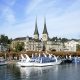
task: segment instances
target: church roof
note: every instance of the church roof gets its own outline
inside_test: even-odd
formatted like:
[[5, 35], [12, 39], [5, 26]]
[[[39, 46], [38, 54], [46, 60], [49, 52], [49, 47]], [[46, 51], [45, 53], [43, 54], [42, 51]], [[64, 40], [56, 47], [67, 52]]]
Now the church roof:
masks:
[[44, 25], [43, 34], [48, 34], [46, 24], [46, 20], [44, 20]]
[[14, 41], [19, 40], [26, 40], [26, 37], [20, 37], [13, 39]]
[[37, 20], [36, 18], [35, 27], [34, 35], [36, 34], [40, 35], [39, 34], [37, 26]]

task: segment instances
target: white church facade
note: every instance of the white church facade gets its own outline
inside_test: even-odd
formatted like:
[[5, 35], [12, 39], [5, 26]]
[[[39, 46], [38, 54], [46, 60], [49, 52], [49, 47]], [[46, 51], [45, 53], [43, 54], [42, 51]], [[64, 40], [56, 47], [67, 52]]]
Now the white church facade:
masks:
[[37, 20], [36, 18], [35, 25], [34, 37], [28, 37], [30, 36], [25, 37], [17, 38], [12, 41], [12, 48], [15, 49], [15, 46], [17, 42], [24, 42], [24, 47], [25, 51], [42, 51], [43, 50], [48, 51], [52, 50], [57, 51], [74, 51], [75, 53], [76, 49], [76, 46], [77, 42], [71, 41], [69, 41], [63, 44], [61, 41], [56, 41], [50, 40], [48, 33], [46, 24], [46, 20], [44, 20], [44, 27], [42, 35], [42, 37], [43, 38], [39, 39], [39, 34], [37, 24]]

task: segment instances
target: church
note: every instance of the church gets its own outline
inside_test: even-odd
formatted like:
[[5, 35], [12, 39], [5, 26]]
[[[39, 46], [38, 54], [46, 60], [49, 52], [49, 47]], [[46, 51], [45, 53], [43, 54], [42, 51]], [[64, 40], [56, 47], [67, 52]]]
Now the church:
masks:
[[43, 38], [39, 39], [39, 34], [37, 24], [37, 18], [35, 22], [35, 26], [34, 35], [33, 33], [34, 37], [28, 37], [30, 36], [24, 37], [15, 38], [12, 42], [12, 48], [15, 49], [16, 43], [19, 42], [24, 42], [24, 47], [25, 51], [48, 51], [52, 50], [59, 51], [63, 50], [63, 43], [59, 42], [61, 41], [56, 41], [50, 40], [47, 29], [46, 23], [46, 19], [44, 19], [44, 28], [42, 33], [42, 37]]
[[51, 41], [49, 38], [49, 37], [46, 24], [46, 19], [44, 19], [44, 27], [42, 35], [42, 37], [43, 38], [39, 39], [39, 34], [37, 24], [37, 20], [36, 18], [35, 25], [34, 38], [31, 38], [27, 36], [26, 38], [25, 45], [25, 50], [28, 51], [28, 50], [31, 51], [43, 51], [41, 50], [46, 51], [44, 50], [49, 51], [50, 50], [61, 51], [63, 47], [63, 45], [60, 41], [54, 42], [56, 41]]

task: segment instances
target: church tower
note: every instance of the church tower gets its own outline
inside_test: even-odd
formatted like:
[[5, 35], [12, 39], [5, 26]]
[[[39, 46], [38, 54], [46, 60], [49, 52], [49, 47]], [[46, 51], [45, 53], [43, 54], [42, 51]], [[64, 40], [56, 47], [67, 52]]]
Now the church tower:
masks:
[[35, 26], [34, 37], [34, 39], [39, 39], [39, 34], [37, 26], [37, 19], [36, 17]]
[[44, 27], [42, 35], [42, 41], [47, 41], [48, 39], [48, 34], [46, 24], [46, 19], [44, 19]]

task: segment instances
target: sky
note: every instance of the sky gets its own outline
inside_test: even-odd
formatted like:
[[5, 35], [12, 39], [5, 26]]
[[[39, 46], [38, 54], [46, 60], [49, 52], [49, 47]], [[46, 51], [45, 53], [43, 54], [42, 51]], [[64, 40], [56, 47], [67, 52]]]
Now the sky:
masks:
[[0, 34], [4, 34], [8, 36], [9, 38], [24, 37], [28, 36], [33, 37], [33, 35], [35, 27], [35, 21], [37, 16], [37, 21], [38, 29], [40, 36], [41, 39], [42, 35], [42, 34], [44, 26], [44, 18], [46, 18], [46, 22], [48, 33], [50, 38], [55, 37], [55, 36], [59, 37], [63, 38], [62, 37], [68, 38], [72, 39], [70, 38], [75, 38], [80, 39], [80, 0], [0, 0]]

